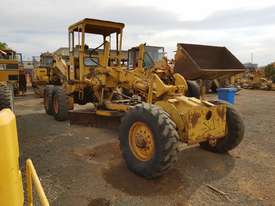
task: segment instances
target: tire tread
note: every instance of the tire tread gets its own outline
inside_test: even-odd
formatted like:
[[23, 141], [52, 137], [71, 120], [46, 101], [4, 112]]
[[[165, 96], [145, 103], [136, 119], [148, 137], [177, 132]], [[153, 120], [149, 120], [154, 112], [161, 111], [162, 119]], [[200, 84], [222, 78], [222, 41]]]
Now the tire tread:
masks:
[[136, 106], [127, 113], [126, 113], [122, 119], [120, 129], [120, 133], [119, 137], [121, 142], [125, 141], [124, 138], [128, 138], [128, 134], [129, 133], [125, 134], [125, 126], [129, 121], [132, 117], [132, 115], [137, 113], [142, 114], [146, 113], [152, 115], [156, 122], [158, 126], [160, 136], [159, 134], [160, 145], [159, 155], [160, 159], [158, 164], [153, 165], [153, 170], [149, 171], [145, 169], [144, 172], [138, 165], [134, 165], [130, 158], [129, 159], [129, 154], [130, 150], [124, 147], [122, 143], [121, 146], [122, 153], [129, 169], [140, 175], [150, 179], [152, 178], [156, 178], [163, 175], [168, 170], [173, 166], [177, 159], [177, 140], [179, 139], [178, 134], [176, 130], [175, 124], [170, 118], [169, 114], [159, 107], [155, 105], [151, 105], [146, 103], [143, 103]]

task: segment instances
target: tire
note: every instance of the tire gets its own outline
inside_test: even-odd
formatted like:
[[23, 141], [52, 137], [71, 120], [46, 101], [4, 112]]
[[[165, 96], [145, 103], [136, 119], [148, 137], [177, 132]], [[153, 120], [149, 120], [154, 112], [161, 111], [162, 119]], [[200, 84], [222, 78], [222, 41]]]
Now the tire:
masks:
[[198, 82], [187, 80], [188, 89], [187, 96], [190, 97], [194, 97], [199, 99], [200, 97], [200, 88], [198, 84], [196, 83]]
[[211, 85], [211, 92], [213, 93], [217, 93], [217, 90], [218, 88], [215, 82], [213, 81]]
[[36, 96], [40, 98], [43, 98], [44, 96], [45, 87], [44, 89], [43, 87], [45, 86], [38, 86], [34, 88], [33, 89], [33, 90]]
[[217, 153], [225, 153], [233, 149], [238, 146], [241, 142], [244, 136], [244, 131], [245, 129], [243, 121], [240, 115], [237, 110], [235, 110], [232, 106], [227, 104], [227, 118], [226, 116], [227, 121], [226, 121], [228, 133], [227, 134], [224, 138], [218, 139], [214, 145], [213, 145], [208, 142], [209, 141], [200, 143], [200, 146], [204, 149]]
[[68, 118], [68, 97], [62, 87], [54, 87], [53, 94], [53, 112], [54, 118], [58, 121], [66, 121]]
[[13, 112], [14, 110], [14, 102], [13, 87], [9, 85], [1, 84], [0, 85], [0, 110], [5, 109], [3, 108], [8, 108], [12, 110]]
[[[119, 136], [121, 151], [126, 163], [128, 168], [135, 173], [146, 178], [150, 179], [159, 177], [164, 174], [167, 170], [173, 166], [177, 159], [177, 148], [178, 134], [176, 130], [175, 124], [170, 118], [169, 114], [168, 114], [160, 108], [154, 105], [150, 105], [146, 103], [144, 103], [136, 106], [132, 109], [126, 113], [122, 120], [119, 130]], [[154, 151], [149, 159], [142, 160], [135, 154], [131, 148], [131, 138], [130, 136], [132, 127], [137, 124], [143, 124], [147, 126], [150, 130], [153, 138]], [[136, 145], [138, 144], [136, 140]]]
[[44, 106], [45, 112], [49, 115], [53, 115], [53, 93], [54, 87], [51, 85], [47, 86], [46, 86], [44, 90]]

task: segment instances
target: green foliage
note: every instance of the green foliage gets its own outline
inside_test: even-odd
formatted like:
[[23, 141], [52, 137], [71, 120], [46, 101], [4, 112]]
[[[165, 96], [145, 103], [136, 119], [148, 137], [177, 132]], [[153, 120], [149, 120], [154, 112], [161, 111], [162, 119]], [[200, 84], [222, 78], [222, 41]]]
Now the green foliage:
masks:
[[8, 48], [8, 45], [6, 43], [2, 42], [0, 42], [0, 49], [4, 49]]
[[273, 64], [270, 64], [264, 67], [265, 76], [268, 78], [270, 78], [274, 76], [275, 76], [275, 63], [271, 63]]

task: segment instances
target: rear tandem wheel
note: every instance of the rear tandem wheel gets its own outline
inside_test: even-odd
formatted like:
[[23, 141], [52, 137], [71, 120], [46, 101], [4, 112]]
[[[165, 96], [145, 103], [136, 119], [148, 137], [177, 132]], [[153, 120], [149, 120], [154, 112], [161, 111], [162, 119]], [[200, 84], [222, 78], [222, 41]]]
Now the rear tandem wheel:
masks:
[[68, 104], [68, 95], [67, 95], [62, 87], [56, 86], [53, 91], [53, 112], [54, 118], [58, 121], [64, 121], [68, 119], [68, 109], [69, 111]]
[[54, 88], [53, 85], [47, 85], [44, 90], [44, 97], [43, 102], [44, 100], [44, 106], [45, 112], [49, 115], [53, 115], [53, 92]]

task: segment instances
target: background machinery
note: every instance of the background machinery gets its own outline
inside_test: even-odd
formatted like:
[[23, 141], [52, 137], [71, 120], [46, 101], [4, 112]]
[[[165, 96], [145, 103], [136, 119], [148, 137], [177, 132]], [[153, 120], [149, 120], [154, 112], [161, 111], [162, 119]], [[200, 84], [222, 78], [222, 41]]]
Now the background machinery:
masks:
[[264, 73], [265, 72], [260, 70], [256, 70], [254, 71], [250, 71], [244, 74], [240, 82], [242, 88], [249, 89], [253, 89], [268, 90], [272, 90], [273, 88], [272, 89], [273, 83], [272, 85], [272, 80], [268, 80], [265, 76]]
[[[69, 26], [69, 43], [70, 59], [68, 65], [56, 60], [53, 67], [64, 68], [65, 80], [61, 86], [47, 86], [44, 93], [44, 102], [46, 113], [53, 115], [56, 120], [62, 121], [68, 119], [69, 110], [73, 109], [74, 103], [83, 104], [90, 102], [94, 104], [94, 114], [98, 116], [111, 117], [117, 115], [122, 115], [119, 131], [120, 144], [123, 156], [129, 169], [139, 175], [149, 178], [159, 177], [174, 165], [177, 159], [177, 154], [181, 144], [200, 144], [202, 148], [215, 152], [223, 153], [236, 147], [241, 141], [244, 135], [244, 126], [241, 118], [234, 108], [221, 102], [211, 102], [193, 97], [190, 84], [179, 74], [174, 72], [173, 68], [169, 66], [168, 62], [161, 47], [151, 47], [143, 44], [130, 50], [127, 68], [121, 64], [122, 39], [124, 24], [114, 22], [91, 19], [86, 19]], [[110, 49], [116, 49], [116, 54], [110, 62]]]
[[[35, 57], [33, 57], [34, 71], [33, 69], [32, 80], [32, 86], [36, 95], [43, 98], [44, 94], [45, 86], [48, 85], [62, 85], [63, 81], [67, 74], [63, 72], [68, 68], [63, 66], [69, 62], [69, 57], [67, 53], [69, 53], [69, 48], [61, 48], [56, 51], [52, 53], [48, 52], [43, 53], [39, 56], [39, 60]], [[128, 52], [126, 51], [121, 51], [121, 62], [123, 65], [127, 65], [128, 57]], [[110, 52], [110, 56], [109, 60], [110, 62], [114, 62], [117, 54], [116, 55], [116, 50], [111, 50]], [[60, 63], [61, 58], [63, 62], [62, 62], [61, 66], [59, 63], [58, 67], [55, 63], [58, 62]], [[102, 49], [98, 49], [99, 54], [100, 53], [104, 53]]]
[[208, 92], [210, 91], [215, 93], [217, 88], [222, 87], [236, 86], [236, 79], [239, 74], [245, 72], [245, 68], [240, 62], [226, 47], [222, 47], [203, 45], [177, 43], [177, 50], [175, 58], [175, 71], [183, 75], [186, 79], [199, 81], [203, 82], [204, 89]]
[[45, 86], [49, 84], [54, 85], [61, 85], [63, 81], [64, 75], [62, 72], [65, 70], [61, 66], [61, 71], [60, 69], [59, 71], [60, 67], [53, 67], [55, 61], [58, 60], [60, 63], [62, 60], [62, 65], [65, 65], [67, 60], [66, 57], [65, 57], [48, 52], [45, 52], [40, 55], [39, 61], [38, 61], [34, 58], [33, 60], [34, 64], [34, 68], [32, 76], [32, 86], [36, 95], [40, 96], [38, 97], [43, 97], [44, 93]]
[[7, 48], [5, 49], [0, 50], [0, 110], [4, 108], [9, 108], [13, 109], [13, 98], [14, 94], [18, 94], [19, 90], [19, 71], [23, 69], [22, 64], [22, 58], [21, 54], [17, 53], [14, 51], [10, 49]]
[[14, 91], [18, 91], [19, 70], [23, 69], [21, 64], [22, 60], [21, 55], [10, 49], [2, 49], [0, 52], [0, 131], [1, 135], [0, 152], [0, 162], [1, 166], [0, 175], [0, 205], [11, 206], [23, 206], [27, 202], [29, 206], [33, 206], [33, 184], [36, 189], [42, 206], [48, 206], [49, 204], [31, 160], [29, 158], [26, 163], [27, 195], [28, 199], [24, 202], [24, 194], [22, 177], [19, 165], [19, 148], [15, 114], [10, 110], [13, 109], [13, 97]]

